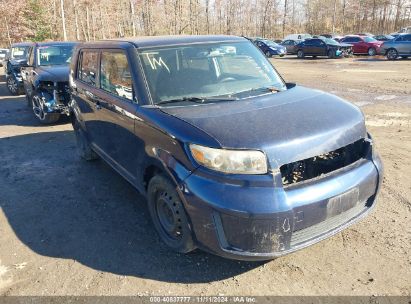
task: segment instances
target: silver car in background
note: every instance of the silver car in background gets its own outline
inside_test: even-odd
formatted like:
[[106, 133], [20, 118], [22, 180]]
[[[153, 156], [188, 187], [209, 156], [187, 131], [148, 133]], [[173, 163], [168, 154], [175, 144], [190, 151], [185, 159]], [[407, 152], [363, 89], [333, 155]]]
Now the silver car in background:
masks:
[[398, 58], [399, 56], [403, 58], [407, 58], [411, 56], [411, 34], [400, 34], [399, 36], [392, 40], [386, 41], [381, 45], [380, 50], [381, 55], [385, 55], [389, 60], [393, 60]]

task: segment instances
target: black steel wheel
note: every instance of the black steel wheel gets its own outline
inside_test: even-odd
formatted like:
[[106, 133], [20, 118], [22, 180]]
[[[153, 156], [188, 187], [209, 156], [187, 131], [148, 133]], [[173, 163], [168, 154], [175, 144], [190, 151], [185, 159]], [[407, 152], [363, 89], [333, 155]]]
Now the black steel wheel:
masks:
[[150, 181], [148, 187], [148, 206], [153, 223], [161, 239], [170, 247], [175, 251], [182, 253], [188, 253], [196, 248], [193, 241], [190, 225], [182, 202], [177, 192], [176, 187], [165, 175], [160, 174], [154, 176]]
[[298, 50], [297, 53], [297, 57], [300, 58], [304, 58], [305, 56], [304, 52], [302, 51], [304, 50]]

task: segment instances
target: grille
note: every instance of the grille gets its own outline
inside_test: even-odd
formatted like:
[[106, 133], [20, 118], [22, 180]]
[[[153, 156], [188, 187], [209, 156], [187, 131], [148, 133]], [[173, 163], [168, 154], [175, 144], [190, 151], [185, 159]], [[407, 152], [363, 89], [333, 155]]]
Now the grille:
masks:
[[281, 166], [280, 169], [282, 177], [282, 182], [284, 186], [286, 186], [308, 180], [316, 178], [347, 166], [357, 161], [362, 158], [365, 158], [369, 150], [370, 146], [368, 142], [362, 139], [351, 144], [333, 151], [310, 158], [298, 161]]
[[290, 246], [293, 247], [297, 245], [308, 241], [311, 239], [316, 238], [323, 234], [330, 232], [354, 218], [363, 212], [368, 208], [365, 203], [361, 203], [356, 206], [346, 211], [335, 216], [329, 218], [317, 224], [301, 230], [293, 232], [291, 239]]

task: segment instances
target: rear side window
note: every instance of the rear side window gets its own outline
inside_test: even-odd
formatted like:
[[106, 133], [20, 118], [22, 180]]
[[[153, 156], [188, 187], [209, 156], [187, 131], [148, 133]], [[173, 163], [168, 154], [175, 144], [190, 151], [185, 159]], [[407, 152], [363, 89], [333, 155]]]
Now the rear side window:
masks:
[[96, 86], [96, 80], [98, 68], [98, 52], [94, 51], [82, 51], [81, 53], [78, 74], [78, 79], [79, 79], [90, 85], [95, 86]]
[[132, 80], [128, 62], [127, 58], [125, 53], [121, 52], [102, 52], [101, 59], [101, 64], [100, 79], [101, 89], [110, 93], [117, 96], [131, 100], [133, 99]]

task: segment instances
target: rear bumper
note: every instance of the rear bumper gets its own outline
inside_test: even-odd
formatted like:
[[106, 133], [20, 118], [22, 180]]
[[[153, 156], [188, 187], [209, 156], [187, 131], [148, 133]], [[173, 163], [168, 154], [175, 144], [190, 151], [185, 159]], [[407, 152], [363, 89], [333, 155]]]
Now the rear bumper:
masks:
[[320, 180], [307, 182], [292, 188], [283, 188], [282, 183], [278, 186], [278, 175], [271, 176], [271, 185], [264, 180], [255, 180], [241, 183], [235, 180], [225, 183], [214, 179], [201, 172], [194, 172], [181, 186], [181, 194], [190, 218], [193, 232], [200, 248], [224, 257], [243, 260], [267, 260], [290, 253], [318, 242], [335, 234], [364, 217], [374, 208], [382, 177], [382, 164], [378, 157], [372, 160], [362, 160], [354, 164]]

